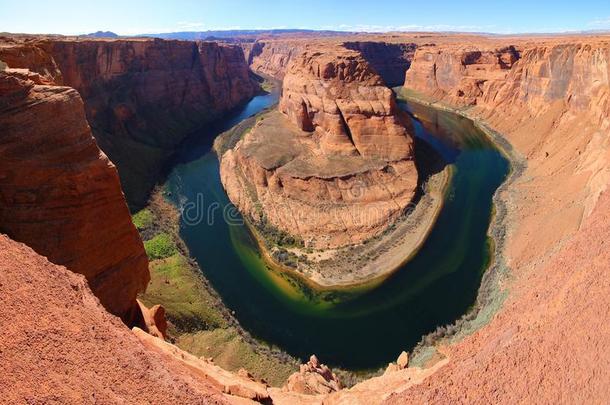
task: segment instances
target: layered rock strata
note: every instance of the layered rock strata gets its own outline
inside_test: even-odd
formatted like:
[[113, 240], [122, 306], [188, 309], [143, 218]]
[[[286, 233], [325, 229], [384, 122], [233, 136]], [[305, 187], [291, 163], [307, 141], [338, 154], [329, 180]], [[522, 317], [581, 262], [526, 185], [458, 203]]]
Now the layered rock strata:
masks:
[[251, 43], [246, 43], [242, 44], [247, 62], [253, 71], [267, 75], [277, 79], [283, 79], [291, 61], [305, 50], [306, 46], [306, 41], [302, 40], [280, 40], [276, 41], [268, 40], [262, 40]]
[[248, 99], [259, 89], [251, 78], [240, 47], [209, 42], [199, 42], [152, 40], [48, 40], [0, 47], [0, 60], [4, 60], [12, 68], [27, 68], [41, 74], [50, 81], [75, 88], [84, 100], [86, 114], [99, 146], [117, 166], [124, 191], [130, 206], [140, 206], [145, 203], [148, 195], [175, 149], [187, 136]]
[[148, 262], [139, 235], [132, 223], [115, 167], [98, 148], [86, 120], [82, 101], [77, 91], [68, 87], [46, 85], [42, 76], [24, 69], [9, 69], [0, 72], [0, 231], [14, 239], [25, 243], [50, 260], [85, 276], [95, 294], [110, 312], [127, 320], [131, 318], [137, 294], [145, 289], [149, 279]]
[[417, 174], [413, 159], [413, 141], [408, 131], [406, 118], [398, 108], [392, 93], [366, 61], [356, 52], [337, 47], [321, 52], [306, 52], [294, 60], [284, 79], [279, 111], [268, 114], [231, 150], [222, 157], [221, 178], [229, 196], [239, 209], [257, 223], [270, 226], [302, 239], [307, 246], [319, 248], [333, 248], [362, 242], [382, 232], [401, 215], [413, 197], [417, 183]]

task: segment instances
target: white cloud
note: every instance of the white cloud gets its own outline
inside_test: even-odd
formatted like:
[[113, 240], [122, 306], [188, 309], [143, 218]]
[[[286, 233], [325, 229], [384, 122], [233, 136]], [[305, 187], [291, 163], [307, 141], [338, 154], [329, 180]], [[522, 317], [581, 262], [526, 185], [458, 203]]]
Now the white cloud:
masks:
[[593, 20], [588, 23], [588, 26], [592, 27], [596, 27], [600, 28], [605, 27], [610, 28], [610, 17], [606, 18], [601, 18]]

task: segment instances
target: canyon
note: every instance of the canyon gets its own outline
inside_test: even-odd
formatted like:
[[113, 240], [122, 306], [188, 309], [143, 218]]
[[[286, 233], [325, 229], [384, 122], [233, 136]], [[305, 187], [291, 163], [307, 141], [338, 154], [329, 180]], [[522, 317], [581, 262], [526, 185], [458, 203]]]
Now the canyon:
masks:
[[[8, 367], [2, 378], [2, 396], [11, 401], [91, 401], [116, 402], [247, 403], [251, 401], [313, 404], [541, 401], [545, 402], [602, 402], [608, 398], [610, 315], [607, 236], [610, 232], [610, 78], [610, 38], [602, 35], [517, 37], [456, 34], [366, 34], [342, 37], [263, 39], [244, 45], [148, 40], [87, 41], [43, 38], [4, 38], [0, 47], [0, 215], [1, 313], [9, 336], [0, 343], [0, 356]], [[411, 129], [403, 120], [390, 88], [401, 74], [405, 80], [400, 95], [466, 116], [489, 133], [511, 160], [513, 172], [495, 196], [494, 235], [496, 247], [494, 262], [484, 277], [475, 308], [455, 325], [453, 333], [434, 333], [405, 360], [403, 356], [379, 375], [342, 390], [330, 371], [313, 357], [284, 388], [270, 387], [245, 373], [230, 373], [137, 329], [132, 331], [105, 310], [128, 321], [133, 316], [135, 297], [148, 283], [147, 258], [126, 205], [142, 205], [172, 152], [189, 133], [249, 98], [258, 90], [247, 67], [283, 80], [279, 108], [262, 116], [221, 159], [221, 175], [229, 197], [243, 213], [301, 238], [311, 246], [328, 248], [361, 242], [379, 233], [412, 199], [418, 182]], [[378, 204], [382, 215], [363, 224], [330, 221], [322, 206], [345, 213], [362, 205]], [[367, 184], [362, 195], [349, 195], [350, 181]], [[297, 205], [306, 218], [298, 222], [288, 222]]]
[[142, 207], [146, 202], [150, 192], [162, 174], [175, 149], [189, 135], [247, 100], [258, 91], [258, 85], [250, 75], [240, 47], [210, 42], [163, 41], [150, 39], [132, 40], [54, 40], [20, 39], [7, 40], [0, 49], [0, 57], [10, 68], [24, 68], [40, 74], [47, 82], [72, 87], [78, 91], [85, 103], [85, 112], [95, 138], [99, 146], [117, 167], [122, 187], [130, 207]]

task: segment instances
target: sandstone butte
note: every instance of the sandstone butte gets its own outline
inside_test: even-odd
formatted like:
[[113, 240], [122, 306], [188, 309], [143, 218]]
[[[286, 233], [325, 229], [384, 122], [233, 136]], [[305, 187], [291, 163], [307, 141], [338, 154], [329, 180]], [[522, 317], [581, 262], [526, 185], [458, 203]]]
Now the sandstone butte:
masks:
[[99, 146], [117, 167], [123, 190], [131, 207], [140, 207], [146, 203], [150, 192], [162, 174], [175, 149], [188, 136], [247, 100], [258, 91], [258, 86], [251, 77], [241, 48], [237, 46], [206, 42], [169, 41], [146, 39], [122, 40], [91, 40], [19, 38], [9, 38], [4, 40], [0, 50], [0, 59], [11, 68], [26, 68], [41, 75], [48, 82], [72, 87], [78, 91], [85, 103], [85, 111], [94, 136]]
[[359, 52], [336, 46], [306, 51], [293, 59], [284, 77], [279, 109], [282, 114], [274, 112], [262, 119], [235, 147], [224, 154], [221, 161], [221, 178], [231, 201], [254, 222], [264, 222], [284, 232], [302, 238], [307, 246], [318, 248], [334, 248], [362, 242], [383, 232], [391, 222], [401, 215], [414, 196], [418, 178], [414, 161], [413, 140], [408, 131], [408, 118], [397, 106], [393, 93]]
[[[102, 309], [81, 277], [49, 262], [29, 248], [0, 236], [0, 314], [6, 339], [0, 340], [0, 355], [4, 369], [0, 393], [10, 402], [72, 402], [249, 403], [249, 398], [263, 400], [265, 389], [275, 404], [479, 403], [498, 402], [581, 403], [605, 403], [610, 397], [610, 324], [610, 280], [607, 276], [610, 257], [607, 238], [610, 233], [610, 168], [609, 36], [491, 37], [468, 35], [402, 35], [348, 37], [345, 39], [417, 45], [404, 85], [416, 96], [445, 108], [453, 108], [495, 129], [504, 137], [518, 172], [496, 198], [503, 205], [508, 226], [499, 251], [509, 273], [495, 292], [507, 296], [491, 319], [456, 340], [441, 340], [436, 347], [443, 360], [431, 361], [426, 368], [390, 366], [385, 374], [331, 394], [309, 395], [251, 384], [245, 375], [226, 375], [205, 360], [197, 359], [158, 339], [138, 331], [133, 333]], [[70, 89], [38, 85], [31, 87], [29, 93], [47, 92], [70, 93]], [[19, 80], [39, 81], [29, 73], [20, 72]], [[323, 37], [318, 45], [325, 46], [332, 40]], [[50, 62], [42, 54], [40, 63]]]

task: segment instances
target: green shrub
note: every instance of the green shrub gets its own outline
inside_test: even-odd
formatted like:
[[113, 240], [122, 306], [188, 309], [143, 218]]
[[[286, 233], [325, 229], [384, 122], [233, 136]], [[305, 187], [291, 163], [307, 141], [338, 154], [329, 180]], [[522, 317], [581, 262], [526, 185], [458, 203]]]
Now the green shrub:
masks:
[[147, 228], [152, 225], [153, 221], [154, 221], [154, 217], [151, 211], [147, 209], [143, 209], [138, 212], [132, 216], [132, 220], [134, 224], [138, 230], [142, 230]]
[[169, 234], [165, 233], [160, 233], [151, 239], [144, 242], [145, 250], [150, 260], [162, 259], [170, 257], [178, 252], [176, 245]]

